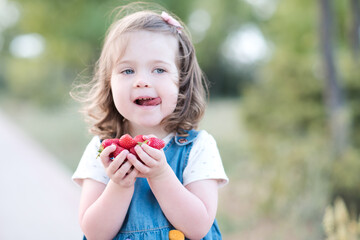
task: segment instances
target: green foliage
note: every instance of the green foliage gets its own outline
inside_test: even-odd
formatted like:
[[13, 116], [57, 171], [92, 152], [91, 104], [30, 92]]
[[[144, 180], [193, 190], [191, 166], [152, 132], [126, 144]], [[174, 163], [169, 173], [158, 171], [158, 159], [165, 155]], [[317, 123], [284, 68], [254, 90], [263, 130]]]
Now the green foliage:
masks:
[[20, 60], [16, 60], [12, 59], [6, 62], [6, 66], [5, 73], [10, 81], [7, 82], [7, 90], [11, 92], [15, 96], [21, 96], [23, 99], [32, 101], [44, 106], [53, 106], [57, 104], [61, 104], [66, 95], [70, 82], [63, 80], [67, 77], [65, 72], [58, 68], [54, 68], [55, 64], [48, 62], [43, 58], [30, 61], [26, 59]]
[[360, 107], [359, 109], [360, 103], [360, 75], [359, 66], [360, 62], [354, 62], [351, 53], [346, 54], [342, 54], [341, 59], [339, 62], [339, 66], [342, 70], [342, 78], [350, 111], [352, 128], [349, 134], [352, 145], [359, 150], [360, 144]]
[[321, 84], [319, 80], [314, 77], [312, 70], [312, 58], [300, 58], [295, 54], [288, 52], [283, 54], [281, 53], [274, 57], [272, 61], [264, 70], [263, 78], [244, 91], [244, 101], [246, 108], [246, 118], [250, 128], [261, 131], [270, 130], [269, 134], [275, 134], [288, 135], [292, 134], [307, 135], [314, 128], [322, 128], [325, 118], [325, 114], [321, 104]]
[[360, 177], [358, 171], [360, 167], [359, 158], [359, 150], [354, 148], [349, 148], [343, 156], [332, 163], [329, 164], [330, 184], [331, 182], [332, 189], [331, 196], [340, 196], [350, 203], [355, 204], [358, 208], [360, 205], [360, 198], [359, 194], [360, 190]]
[[[70, 91], [72, 83], [80, 72], [95, 61], [96, 56], [99, 52], [101, 40], [106, 28], [106, 21], [105, 12], [110, 10], [109, 6], [109, 2], [100, 4], [95, 1], [45, 1], [41, 0], [33, 1], [25, 1], [19, 0], [21, 14], [21, 18], [16, 26], [2, 33], [5, 40], [4, 50], [0, 54], [4, 62], [0, 67], [3, 84], [1, 90], [14, 97], [34, 102], [41, 106], [52, 107], [63, 103], [64, 99], [69, 97], [68, 92]], [[45, 39], [45, 52], [40, 56], [36, 58], [26, 59], [16, 58], [10, 55], [8, 51], [8, 47], [13, 37], [19, 34], [26, 34], [29, 33], [37, 33], [42, 35]]]
[[[336, 37], [338, 41], [334, 48], [339, 80], [346, 94], [346, 106], [342, 118], [349, 118], [351, 126], [346, 147], [343, 154], [334, 157], [332, 148], [330, 144], [330, 134], [328, 124], [328, 118], [324, 104], [324, 79], [320, 62], [320, 50], [317, 43], [319, 38], [318, 19], [319, 5], [314, 1], [282, 1], [276, 14], [272, 20], [265, 24], [263, 28], [275, 45], [273, 57], [270, 62], [263, 67], [257, 80], [245, 90], [241, 109], [247, 126], [252, 157], [263, 170], [260, 181], [268, 187], [267, 197], [264, 203], [264, 210], [281, 215], [302, 202], [304, 195], [311, 196], [313, 206], [305, 208], [303, 214], [317, 218], [321, 212], [315, 206], [322, 208], [327, 198], [339, 195], [349, 201], [359, 205], [360, 201], [359, 194], [360, 179], [358, 174], [360, 153], [359, 148], [360, 140], [359, 135], [360, 125], [359, 104], [360, 96], [358, 63], [352, 57], [351, 50], [347, 44], [348, 39], [341, 33], [345, 33], [349, 23], [349, 16], [344, 13], [344, 5], [335, 4], [336, 19], [340, 18], [336, 25]], [[319, 190], [322, 195], [316, 194]]]
[[[287, 209], [289, 202], [296, 201], [299, 197], [307, 192], [314, 191], [312, 183], [316, 176], [323, 176], [322, 170], [326, 156], [326, 143], [325, 114], [322, 104], [322, 84], [314, 74], [314, 66], [316, 53], [312, 52], [315, 31], [310, 17], [304, 21], [300, 21], [299, 11], [294, 2], [281, 4], [277, 14], [267, 28], [277, 45], [272, 60], [263, 68], [258, 80], [251, 86], [244, 91], [242, 110], [244, 114], [245, 122], [249, 130], [249, 138], [254, 158], [264, 170], [266, 176], [262, 183], [268, 185], [269, 192], [268, 199], [264, 202], [265, 210], [270, 211], [281, 208]], [[296, 38], [305, 34], [313, 38], [307, 37]], [[293, 26], [290, 32], [291, 23]]]

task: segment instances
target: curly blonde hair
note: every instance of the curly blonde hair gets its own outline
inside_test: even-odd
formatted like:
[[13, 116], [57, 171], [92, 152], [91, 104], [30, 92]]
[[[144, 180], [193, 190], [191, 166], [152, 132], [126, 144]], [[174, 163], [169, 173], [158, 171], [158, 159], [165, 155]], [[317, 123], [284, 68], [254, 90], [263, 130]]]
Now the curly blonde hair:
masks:
[[[178, 41], [179, 49], [178, 53], [179, 81], [179, 93], [176, 107], [173, 113], [166, 117], [162, 122], [167, 132], [175, 132], [181, 135], [186, 135], [186, 131], [192, 129], [196, 129], [204, 113], [206, 104], [206, 97], [208, 92], [207, 81], [197, 61], [194, 47], [191, 42], [188, 30], [185, 28], [179, 33], [175, 26], [166, 23], [160, 15], [163, 9], [151, 10], [137, 10], [129, 14], [129, 10], [135, 10], [134, 5], [131, 4], [120, 8], [117, 16], [122, 16], [112, 24], [108, 29], [100, 57], [96, 63], [94, 76], [90, 82], [86, 84], [81, 84], [76, 87], [72, 93], [74, 98], [84, 103], [82, 111], [90, 125], [89, 131], [93, 134], [97, 135], [102, 139], [119, 137], [128, 132], [128, 126], [127, 121], [117, 110], [114, 103], [110, 84], [111, 74], [114, 66], [119, 57], [119, 54], [124, 48], [121, 43], [121, 37], [128, 32], [143, 30], [173, 35]], [[182, 26], [185, 26], [177, 17], [171, 14], [175, 18], [180, 22]], [[135, 7], [139, 7], [138, 3]], [[147, 5], [145, 9], [149, 9]]]

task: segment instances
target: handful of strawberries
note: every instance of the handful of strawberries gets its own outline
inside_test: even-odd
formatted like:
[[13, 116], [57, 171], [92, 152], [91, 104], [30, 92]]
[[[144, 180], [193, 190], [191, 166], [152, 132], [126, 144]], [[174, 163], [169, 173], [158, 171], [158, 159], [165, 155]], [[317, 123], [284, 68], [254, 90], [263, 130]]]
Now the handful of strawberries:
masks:
[[134, 148], [135, 148], [136, 145], [148, 144], [149, 146], [160, 150], [161, 149], [165, 146], [165, 142], [161, 139], [154, 137], [147, 137], [143, 135], [137, 135], [136, 137], [132, 138], [129, 134], [125, 134], [118, 139], [119, 138], [107, 139], [103, 140], [100, 147], [98, 157], [102, 151], [106, 148], [112, 145], [116, 145], [116, 148], [109, 156], [111, 159], [114, 158], [124, 150], [127, 150], [138, 158], [138, 156]]

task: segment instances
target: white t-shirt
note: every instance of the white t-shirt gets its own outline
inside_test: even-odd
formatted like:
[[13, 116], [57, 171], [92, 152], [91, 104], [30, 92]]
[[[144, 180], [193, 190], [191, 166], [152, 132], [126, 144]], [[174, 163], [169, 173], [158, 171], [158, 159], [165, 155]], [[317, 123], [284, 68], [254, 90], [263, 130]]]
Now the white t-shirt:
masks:
[[[201, 180], [210, 179], [214, 179], [218, 181], [219, 186], [223, 186], [228, 183], [229, 180], [225, 172], [215, 140], [210, 134], [203, 130], [202, 130], [195, 141], [189, 155], [188, 163], [183, 172], [183, 185], [185, 186], [190, 183]], [[72, 177], [72, 178], [76, 183], [80, 184], [82, 179], [89, 178], [105, 184], [107, 184], [109, 180], [101, 161], [100, 158], [97, 158], [99, 148], [101, 143], [99, 137], [95, 136], [87, 146], [77, 168]], [[167, 144], [171, 140], [174, 134], [170, 134], [163, 139]]]

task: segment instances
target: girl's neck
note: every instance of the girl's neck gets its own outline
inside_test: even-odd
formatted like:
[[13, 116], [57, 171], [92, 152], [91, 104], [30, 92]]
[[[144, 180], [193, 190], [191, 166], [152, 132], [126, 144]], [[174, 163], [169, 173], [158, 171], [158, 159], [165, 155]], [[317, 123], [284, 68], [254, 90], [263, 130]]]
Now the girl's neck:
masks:
[[160, 127], [148, 127], [150, 128], [135, 126], [131, 124], [130, 123], [129, 131], [131, 136], [136, 137], [134, 136], [141, 135], [154, 135], [158, 138], [164, 138], [170, 133], [166, 131], [165, 131], [163, 127], [159, 126]]

